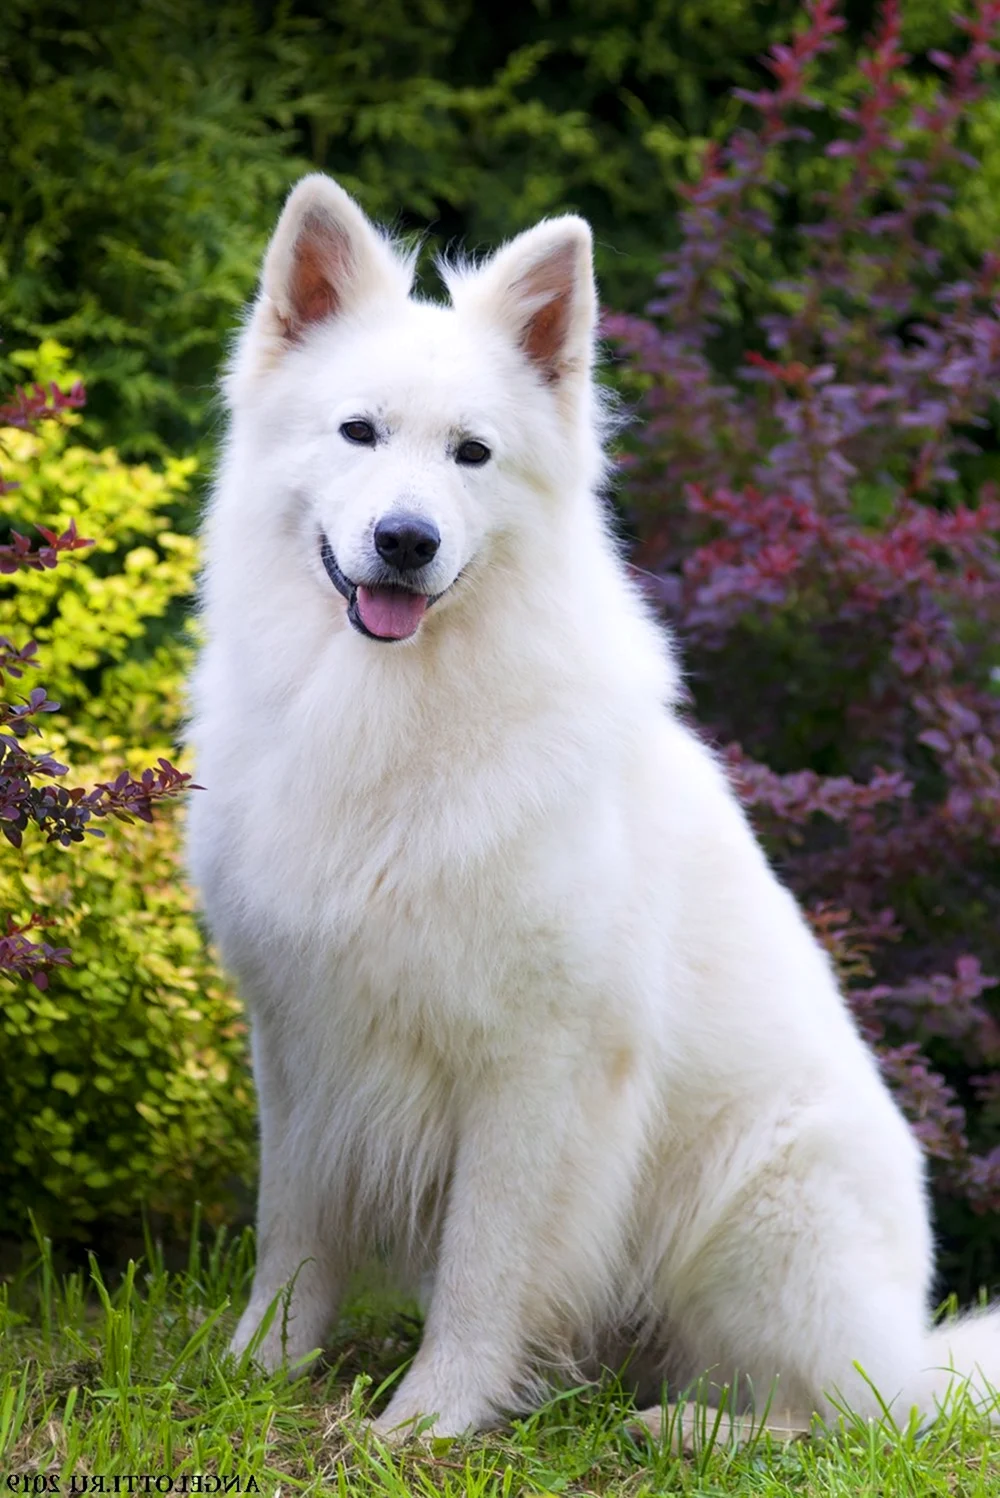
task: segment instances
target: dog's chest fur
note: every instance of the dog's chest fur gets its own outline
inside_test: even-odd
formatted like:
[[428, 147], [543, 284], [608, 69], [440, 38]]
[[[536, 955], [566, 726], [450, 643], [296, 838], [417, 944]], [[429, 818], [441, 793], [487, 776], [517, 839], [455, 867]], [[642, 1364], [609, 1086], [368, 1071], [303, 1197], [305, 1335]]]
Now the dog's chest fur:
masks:
[[[527, 713], [516, 692], [482, 691], [467, 677], [461, 714], [455, 714], [453, 683], [439, 684], [440, 701], [393, 698], [393, 681], [376, 667], [363, 681], [352, 677], [349, 658], [340, 678], [323, 670], [325, 709], [300, 712], [308, 732], [260, 734], [260, 704], [230, 703], [226, 746], [204, 772], [226, 789], [224, 805], [217, 793], [210, 827], [195, 830], [214, 930], [253, 1002], [274, 1004], [294, 986], [297, 1007], [307, 989], [333, 1024], [344, 1010], [353, 1023], [364, 1013], [393, 1032], [439, 1033], [463, 1051], [476, 1035], [482, 1043], [501, 1044], [530, 1018], [543, 1025], [546, 1007], [571, 991], [581, 997], [605, 978], [596, 954], [609, 951], [608, 927], [620, 914], [606, 883], [623, 835], [617, 819], [616, 762], [624, 752], [554, 694]], [[233, 722], [240, 713], [257, 725], [258, 754], [250, 762], [237, 748], [247, 740]], [[350, 639], [338, 642], [345, 655], [357, 648]]]

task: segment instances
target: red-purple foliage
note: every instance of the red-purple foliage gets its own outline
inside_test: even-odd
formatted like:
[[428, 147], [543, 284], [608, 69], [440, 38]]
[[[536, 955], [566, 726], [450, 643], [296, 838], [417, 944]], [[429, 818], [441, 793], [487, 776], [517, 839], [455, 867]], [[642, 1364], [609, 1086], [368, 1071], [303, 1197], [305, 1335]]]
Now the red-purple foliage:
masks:
[[8, 917], [6, 930], [0, 937], [0, 972], [29, 980], [42, 992], [48, 987], [48, 969], [57, 965], [65, 965], [71, 960], [69, 949], [55, 947], [46, 942], [38, 942], [28, 937], [27, 932], [49, 923], [36, 913], [20, 926]]
[[[123, 770], [114, 781], [101, 782], [92, 787], [68, 787], [59, 782], [69, 769], [47, 753], [30, 753], [22, 742], [30, 732], [39, 732], [35, 718], [60, 709], [39, 685], [18, 701], [0, 697], [0, 833], [15, 848], [21, 849], [25, 831], [30, 827], [67, 848], [87, 835], [104, 836], [92, 821], [109, 815], [125, 821], [152, 821], [153, 805], [189, 787], [191, 778], [160, 757], [156, 769], [146, 768], [138, 778]], [[71, 960], [69, 950], [34, 940], [26, 933], [49, 922], [35, 912], [20, 924], [8, 916], [0, 933], [0, 974], [29, 980], [41, 991], [48, 986], [48, 969]], [[79, 537], [74, 521], [61, 535], [38, 524], [44, 544], [40, 546], [13, 530], [8, 542], [0, 545], [0, 573], [55, 567], [63, 555], [94, 545], [92, 540]], [[44, 419], [56, 419], [63, 410], [82, 406], [86, 394], [78, 381], [68, 393], [53, 385], [17, 391], [13, 402], [0, 407], [0, 424], [28, 429]], [[0, 688], [10, 679], [19, 680], [27, 669], [37, 667], [36, 644], [31, 640], [20, 645], [0, 636]], [[0, 494], [15, 486], [5, 485], [0, 473]]]
[[980, 0], [955, 56], [933, 53], [919, 90], [901, 48], [898, 4], [887, 4], [867, 55], [858, 63], [839, 51], [837, 0], [809, 0], [799, 37], [767, 59], [775, 87], [740, 95], [757, 120], [706, 155], [699, 178], [685, 193], [679, 247], [667, 257], [647, 318], [608, 316], [605, 327], [638, 376], [644, 422], [626, 459], [625, 509], [637, 537], [635, 567], [683, 639], [698, 716], [725, 748], [736, 782], [784, 875], [811, 909], [821, 937], [839, 962], [858, 1018], [933, 1161], [939, 1195], [983, 1213], [1000, 1210], [1000, 1033], [987, 969], [1000, 970], [1000, 517], [992, 420], [1000, 377], [1000, 256], [975, 261], [946, 217], [954, 187], [974, 166], [964, 152], [963, 126], [997, 57], [1000, 0]]
[[[75, 521], [71, 521], [69, 527], [60, 535], [41, 525], [36, 527], [46, 544], [40, 547], [29, 538], [12, 529], [9, 542], [0, 545], [0, 574], [11, 574], [22, 568], [30, 568], [36, 570], [55, 568], [61, 553], [87, 548], [94, 544], [92, 539], [78, 537]], [[0, 488], [0, 492], [16, 487], [11, 483]], [[4, 409], [0, 408], [0, 421]]]
[[[69, 391], [64, 391], [54, 382], [44, 385], [37, 383], [30, 388], [18, 387], [11, 402], [0, 404], [0, 426], [29, 430], [41, 420], [57, 418], [64, 410], [81, 408], [85, 403], [86, 395], [82, 382], [76, 381]], [[0, 548], [0, 573], [16, 570], [8, 557], [5, 566], [3, 553], [10, 548]], [[4, 481], [0, 473], [0, 496], [18, 486]], [[53, 566], [55, 562], [43, 562], [35, 565]]]

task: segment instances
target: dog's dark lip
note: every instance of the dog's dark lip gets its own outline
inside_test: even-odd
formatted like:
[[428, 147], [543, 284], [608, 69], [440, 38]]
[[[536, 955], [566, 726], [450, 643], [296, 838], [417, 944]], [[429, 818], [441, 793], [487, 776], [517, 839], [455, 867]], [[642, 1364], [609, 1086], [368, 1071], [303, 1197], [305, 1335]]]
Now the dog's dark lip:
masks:
[[356, 594], [356, 585], [349, 581], [338, 565], [328, 538], [321, 531], [320, 536], [320, 554], [325, 570], [336, 588], [350, 605]]
[[[357, 591], [359, 585], [348, 578], [341, 570], [327, 536], [321, 531], [319, 536], [321, 560], [329, 578], [337, 590], [348, 603], [348, 620], [358, 632], [367, 638], [383, 644], [398, 643], [393, 639], [373, 634], [365, 625], [360, 616], [357, 605]], [[427, 595], [427, 608], [433, 606], [444, 593], [433, 595]], [[419, 592], [396, 584], [384, 584], [380, 586], [393, 586], [404, 592]]]

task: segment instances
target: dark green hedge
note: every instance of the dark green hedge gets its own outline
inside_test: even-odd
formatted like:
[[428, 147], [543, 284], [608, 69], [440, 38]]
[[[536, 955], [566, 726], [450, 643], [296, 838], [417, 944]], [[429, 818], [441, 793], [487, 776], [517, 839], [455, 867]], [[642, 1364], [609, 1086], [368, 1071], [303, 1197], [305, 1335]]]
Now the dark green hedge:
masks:
[[[443, 242], [489, 245], [547, 212], [575, 207], [594, 221], [605, 296], [618, 307], [642, 306], [663, 247], [673, 238], [675, 180], [689, 173], [700, 139], [724, 130], [734, 111], [728, 90], [758, 74], [756, 59], [798, 12], [793, 0], [583, 0], [498, 6], [467, 0], [289, 0], [285, 5], [253, 0], [8, 0], [0, 10], [0, 356], [54, 334], [92, 371], [87, 428], [93, 440], [113, 441], [131, 458], [211, 446], [216, 372], [287, 183], [311, 166], [336, 173], [372, 213]], [[907, 24], [920, 47], [947, 31], [948, 0], [913, 0]], [[853, 20], [863, 30], [873, 8], [866, 2]]]

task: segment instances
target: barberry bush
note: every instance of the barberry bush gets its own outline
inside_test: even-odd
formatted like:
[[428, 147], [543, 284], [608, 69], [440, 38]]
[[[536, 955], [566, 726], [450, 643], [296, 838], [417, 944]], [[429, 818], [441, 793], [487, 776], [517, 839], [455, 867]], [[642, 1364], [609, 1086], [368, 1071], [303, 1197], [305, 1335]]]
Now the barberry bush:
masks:
[[898, 4], [889, 0], [863, 56], [844, 46], [838, 0], [808, 0], [797, 35], [768, 54], [771, 87], [738, 95], [744, 120], [723, 143], [708, 149], [685, 194], [679, 242], [667, 257], [646, 317], [608, 316], [605, 328], [626, 361], [621, 375], [643, 415], [624, 457], [624, 504], [637, 573], [682, 638], [695, 714], [719, 747], [780, 871], [800, 896], [841, 970], [850, 1001], [929, 1157], [951, 1284], [964, 1292], [1000, 1272], [1000, 706], [1000, 509], [996, 419], [1000, 372], [1000, 254], [973, 254], [953, 211], [976, 178], [974, 123], [996, 66], [1000, 3], [978, 0], [949, 51], [933, 50], [923, 71], [906, 66]]
[[194, 542], [170, 529], [169, 516], [183, 498], [192, 465], [175, 459], [160, 473], [74, 443], [74, 410], [83, 400], [82, 385], [67, 385], [64, 351], [51, 342], [22, 360], [35, 381], [0, 409], [0, 450], [7, 530], [0, 544], [0, 1064], [0, 1131], [0, 1232], [24, 1233], [30, 1217], [60, 1238], [87, 1233], [90, 1224], [135, 1216], [142, 1203], [183, 1221], [200, 1195], [210, 1211], [223, 1205], [230, 1180], [246, 1171], [252, 1137], [252, 1107], [241, 1008], [205, 950], [183, 875], [172, 799], [191, 779], [171, 762], [189, 648], [174, 616], [193, 587]]

